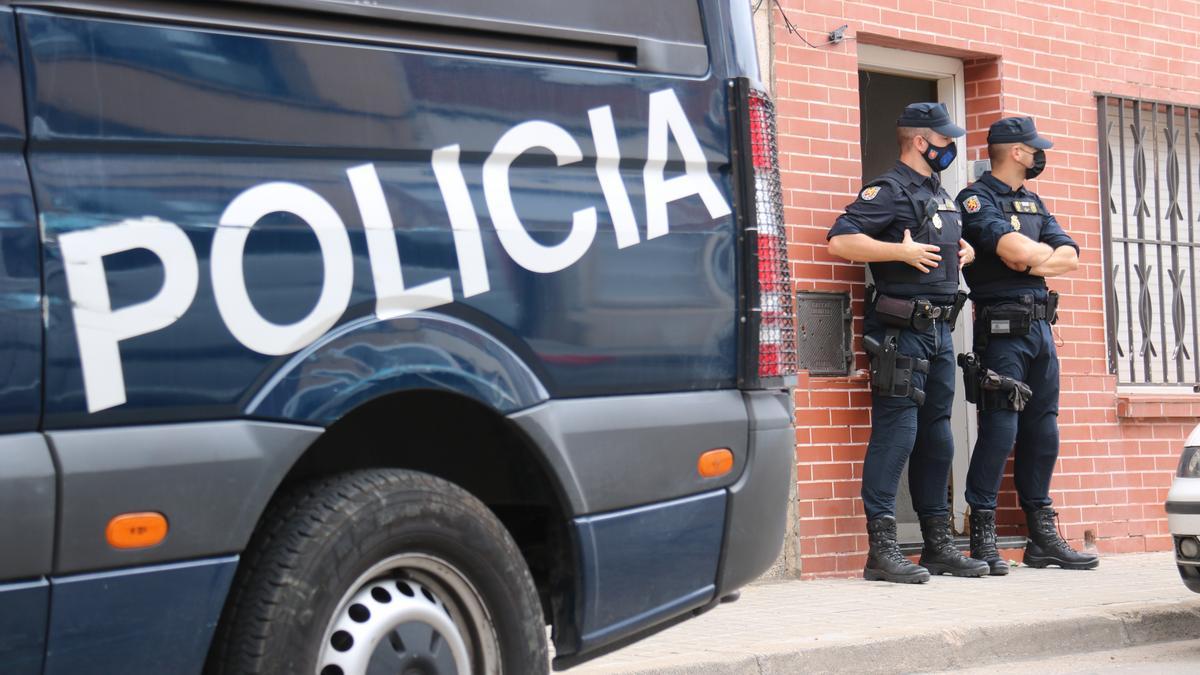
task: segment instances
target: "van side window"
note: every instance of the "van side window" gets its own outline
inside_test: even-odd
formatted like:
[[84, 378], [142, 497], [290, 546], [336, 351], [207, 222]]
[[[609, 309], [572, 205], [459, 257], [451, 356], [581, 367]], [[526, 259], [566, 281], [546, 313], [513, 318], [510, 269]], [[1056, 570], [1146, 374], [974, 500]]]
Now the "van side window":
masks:
[[411, 32], [414, 43], [457, 50], [492, 53], [509, 56], [613, 66], [654, 72], [697, 75], [707, 72], [708, 60], [698, 0], [607, 0], [602, 3], [586, 0], [545, 0], [515, 3], [486, 0], [380, 0], [370, 3], [348, 3], [343, 0], [234, 0], [226, 5], [267, 5], [295, 11], [369, 20], [376, 29], [380, 19], [389, 22], [385, 30], [402, 41]]

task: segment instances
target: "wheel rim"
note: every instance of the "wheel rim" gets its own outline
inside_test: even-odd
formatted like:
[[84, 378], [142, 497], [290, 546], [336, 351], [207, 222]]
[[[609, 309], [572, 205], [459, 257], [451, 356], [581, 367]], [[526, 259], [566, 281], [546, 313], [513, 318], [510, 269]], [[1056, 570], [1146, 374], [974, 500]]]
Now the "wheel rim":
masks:
[[425, 554], [400, 554], [374, 565], [351, 584], [328, 622], [318, 655], [316, 675], [468, 675], [472, 673], [499, 673], [499, 645], [486, 606], [477, 590], [459, 570], [444, 560]]

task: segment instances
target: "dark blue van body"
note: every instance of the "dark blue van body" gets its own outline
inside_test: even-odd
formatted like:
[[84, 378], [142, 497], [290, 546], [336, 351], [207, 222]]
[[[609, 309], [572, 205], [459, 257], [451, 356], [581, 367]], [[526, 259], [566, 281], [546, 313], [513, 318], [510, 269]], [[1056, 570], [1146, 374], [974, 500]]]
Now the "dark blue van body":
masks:
[[[747, 356], [746, 230], [733, 105], [735, 79], [758, 83], [748, 4], [739, 0], [664, 2], [672, 16], [650, 24], [599, 17], [593, 40], [586, 19], [555, 25], [555, 3], [527, 3], [551, 27], [499, 36], [494, 26], [529, 18], [430, 16], [431, 2], [364, 3], [407, 11], [397, 23], [349, 3], [313, 2], [27, 2], [0, 10], [0, 262], [0, 673], [180, 673], [200, 671], [239, 559], [271, 497], [289, 482], [347, 468], [382, 465], [428, 471], [464, 486], [509, 522], [529, 522], [530, 514], [553, 520], [530, 535], [514, 532], [542, 593], [562, 666], [719, 600], [763, 571], [777, 555], [783, 531], [793, 440], [785, 380], [761, 382]], [[114, 549], [104, 535], [113, 516], [136, 512], [164, 513], [171, 526], [167, 539], [148, 549]], [[733, 451], [733, 471], [707, 479], [695, 470], [698, 454], [715, 447]]]

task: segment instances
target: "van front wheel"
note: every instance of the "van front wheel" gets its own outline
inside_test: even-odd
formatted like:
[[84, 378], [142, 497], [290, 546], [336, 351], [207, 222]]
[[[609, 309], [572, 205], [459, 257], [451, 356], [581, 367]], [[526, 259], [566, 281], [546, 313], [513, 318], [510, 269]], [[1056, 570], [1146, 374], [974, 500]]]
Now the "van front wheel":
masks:
[[341, 474], [298, 486], [276, 502], [264, 518], [245, 556], [215, 639], [208, 671], [214, 675], [230, 673], [311, 673], [315, 675], [372, 675], [379, 673], [455, 674], [548, 672], [547, 643], [537, 593], [527, 567], [508, 531], [484, 504], [461, 488], [432, 476], [409, 471], [382, 469]]

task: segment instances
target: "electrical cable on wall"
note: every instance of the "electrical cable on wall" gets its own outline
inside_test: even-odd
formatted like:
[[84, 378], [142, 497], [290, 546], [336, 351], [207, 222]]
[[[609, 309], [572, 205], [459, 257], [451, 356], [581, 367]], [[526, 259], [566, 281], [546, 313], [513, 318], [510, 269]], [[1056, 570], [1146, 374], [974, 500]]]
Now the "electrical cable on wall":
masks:
[[[845, 33], [848, 28], [848, 23], [826, 33], [827, 38], [826, 42], [814, 44], [807, 39], [790, 19], [782, 6], [778, 0], [772, 0], [775, 5], [778, 9], [788, 32], [796, 36], [808, 46], [812, 48], [818, 48], [834, 44], [838, 44], [846, 40], [851, 40], [856, 39], [852, 36], [846, 36]], [[752, 11], [756, 13], [763, 0], [759, 0], [758, 1]]]

